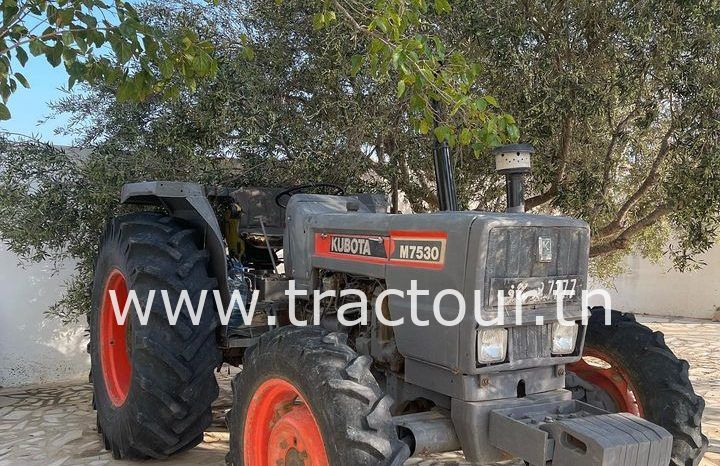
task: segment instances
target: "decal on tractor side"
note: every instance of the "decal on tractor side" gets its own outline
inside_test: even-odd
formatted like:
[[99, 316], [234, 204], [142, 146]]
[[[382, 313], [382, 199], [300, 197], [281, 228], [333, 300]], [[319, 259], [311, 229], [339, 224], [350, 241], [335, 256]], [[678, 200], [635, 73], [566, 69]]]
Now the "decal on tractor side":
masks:
[[446, 248], [447, 244], [447, 233], [435, 231], [405, 231], [395, 230], [390, 232], [389, 264], [393, 265], [435, 269], [440, 270], [444, 268]]
[[386, 257], [385, 240], [383, 237], [374, 237], [350, 236], [330, 235], [331, 239], [330, 244], [330, 252], [344, 254], [377, 257]]
[[340, 258], [350, 260], [413, 267], [440, 269], [444, 267], [447, 234], [443, 232], [409, 231], [391, 231], [389, 236], [385, 235], [370, 236], [366, 235], [355, 235], [328, 233], [315, 233], [315, 254], [324, 257]]
[[389, 257], [389, 263], [404, 266], [438, 269], [443, 269], [444, 267], [447, 242], [447, 233], [443, 232], [427, 231], [401, 231], [398, 230], [390, 232], [391, 238], [391, 247]]
[[445, 240], [436, 240], [430, 241], [419, 239], [403, 239], [394, 241], [394, 250], [390, 260], [411, 261], [418, 261], [430, 263], [443, 263]]

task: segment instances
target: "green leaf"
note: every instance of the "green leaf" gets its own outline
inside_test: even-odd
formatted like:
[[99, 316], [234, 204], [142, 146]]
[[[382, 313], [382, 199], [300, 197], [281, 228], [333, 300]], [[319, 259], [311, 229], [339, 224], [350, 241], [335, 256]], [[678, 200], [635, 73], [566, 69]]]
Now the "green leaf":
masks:
[[464, 145], [468, 145], [470, 143], [472, 134], [470, 130], [467, 128], [463, 128], [460, 134], [459, 139], [460, 144]]
[[29, 50], [33, 56], [38, 56], [44, 54], [46, 46], [41, 40], [37, 38], [32, 38], [29, 43]]
[[28, 57], [27, 53], [24, 49], [23, 47], [17, 47], [16, 52], [16, 57], [19, 63], [24, 67], [28, 59]]
[[166, 59], [159, 63], [159, 68], [161, 75], [163, 79], [168, 79], [173, 76], [174, 68], [173, 63], [170, 59]]
[[7, 102], [8, 99], [12, 91], [8, 81], [4, 80], [0, 80], [0, 96], [2, 96], [3, 102]]
[[315, 30], [319, 30], [325, 27], [325, 17], [324, 13], [320, 12], [321, 13], [316, 13], [313, 17], [313, 27]]
[[397, 69], [401, 61], [402, 57], [402, 51], [399, 47], [393, 52], [392, 56], [392, 60], [393, 68]]
[[414, 112], [421, 112], [425, 107], [425, 103], [421, 96], [417, 95], [418, 94], [413, 94], [410, 98], [410, 109]]
[[88, 43], [92, 42], [95, 46], [96, 48], [100, 48], [105, 42], [106, 41], [106, 37], [102, 33], [97, 31], [91, 30], [92, 31], [88, 31]]
[[509, 125], [507, 128], [508, 136], [512, 142], [515, 142], [519, 140], [520, 132], [519, 133], [519, 128], [515, 125]]
[[405, 81], [401, 80], [397, 82], [397, 98], [401, 98], [403, 95], [405, 91], [406, 87]]
[[57, 9], [54, 5], [50, 4], [49, 3], [46, 9], [46, 13], [47, 19], [49, 24], [51, 24], [51, 27], [56, 25], [57, 23], [57, 14], [58, 10]]
[[75, 42], [79, 50], [83, 54], [87, 52], [88, 48], [86, 40], [80, 35], [76, 33], [74, 37]]
[[118, 85], [117, 96], [118, 100], [122, 102], [122, 101], [126, 101], [132, 99], [135, 94], [136, 96], [137, 89], [136, 89], [134, 81], [130, 79], [126, 79]]
[[146, 54], [153, 55], [153, 56], [157, 54], [158, 50], [158, 45], [156, 41], [152, 38], [148, 36], [144, 36], [142, 40], [143, 40], [143, 44]]
[[6, 105], [2, 103], [0, 103], [0, 120], [8, 120], [12, 117], [11, 116], [10, 112]]
[[498, 103], [496, 99], [492, 96], [488, 95], [484, 97], [485, 101], [490, 105], [497, 107], [498, 107]]
[[97, 24], [97, 22], [96, 18], [91, 15], [88, 15], [84, 13], [78, 11], [77, 16], [77, 17], [91, 29], [96, 28]]
[[54, 67], [56, 67], [61, 63], [62, 57], [62, 53], [64, 48], [61, 42], [57, 42], [55, 46], [46, 48], [46, 53], [45, 53], [47, 61]]
[[69, 46], [73, 44], [75, 40], [71, 32], [67, 31], [66, 31], [62, 33], [62, 41], [65, 46]]
[[438, 141], [445, 141], [445, 140], [449, 141], [452, 134], [452, 132], [451, 128], [445, 125], [437, 126], [434, 130], [434, 134]]
[[136, 36], [136, 30], [129, 23], [129, 21], [125, 21], [119, 25], [118, 30], [120, 31], [121, 35], [128, 39], [133, 40]]
[[180, 90], [178, 86], [173, 85], [166, 87], [163, 93], [163, 96], [165, 99], [172, 100], [176, 99], [180, 94]]
[[78, 61], [76, 61], [71, 64], [69, 70], [68, 68], [68, 73], [72, 76], [74, 76], [79, 79], [82, 78], [87, 71], [90, 65], [88, 65]]
[[485, 99], [477, 99], [475, 102], [475, 107], [479, 112], [483, 112], [487, 109], [488, 103]]
[[450, 12], [452, 9], [450, 3], [446, 0], [435, 0], [434, 5], [434, 7], [437, 13], [443, 13]]
[[65, 47], [62, 54], [64, 62], [68, 65], [70, 65], [75, 62], [77, 56], [77, 52], [74, 48]]
[[200, 75], [205, 75], [210, 71], [211, 58], [207, 54], [201, 53], [194, 57], [192, 61], [192, 65], [196, 73]]
[[121, 64], [127, 63], [133, 56], [133, 52], [131, 46], [123, 38], [117, 37], [113, 37], [111, 44], [112, 48]]
[[246, 59], [251, 61], [255, 59], [255, 53], [252, 47], [248, 46], [244, 46], [242, 50], [243, 50], [243, 55], [244, 55]]
[[351, 75], [356, 76], [363, 64], [365, 59], [364, 56], [355, 54], [351, 58]]
[[73, 20], [75, 11], [74, 8], [70, 7], [59, 11], [57, 19], [58, 26], [63, 26], [71, 24], [72, 20]]
[[17, 72], [13, 74], [15, 75], [14, 76], [23, 87], [27, 88], [31, 88], [29, 83], [23, 74]]

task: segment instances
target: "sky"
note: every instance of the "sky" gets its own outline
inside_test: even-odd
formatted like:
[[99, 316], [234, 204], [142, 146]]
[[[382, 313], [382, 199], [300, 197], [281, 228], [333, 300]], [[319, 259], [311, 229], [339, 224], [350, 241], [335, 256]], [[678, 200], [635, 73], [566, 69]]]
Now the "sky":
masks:
[[43, 56], [35, 57], [31, 56], [23, 69], [17, 62], [13, 63], [15, 70], [22, 72], [29, 82], [31, 86], [30, 90], [18, 85], [18, 91], [11, 95], [7, 105], [12, 115], [11, 119], [6, 121], [0, 121], [0, 130], [25, 135], [38, 135], [42, 140], [61, 145], [70, 145], [73, 137], [67, 136], [59, 136], [54, 134], [55, 128], [62, 127], [69, 119], [69, 115], [61, 115], [41, 125], [39, 122], [52, 114], [49, 103], [64, 96], [61, 89], [67, 86], [67, 75], [63, 64], [54, 69]]

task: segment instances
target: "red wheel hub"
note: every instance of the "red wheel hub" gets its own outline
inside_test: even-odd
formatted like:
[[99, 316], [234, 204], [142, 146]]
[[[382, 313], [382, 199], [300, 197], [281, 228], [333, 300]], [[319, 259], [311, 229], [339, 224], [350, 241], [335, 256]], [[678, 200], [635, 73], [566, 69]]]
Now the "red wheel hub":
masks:
[[[626, 412], [643, 417], [643, 408], [636, 395], [637, 391], [634, 388], [626, 370], [605, 353], [591, 348], [585, 348], [582, 359], [575, 363], [568, 365], [568, 369], [584, 380], [605, 391], [613, 401], [620, 412]], [[592, 364], [585, 360], [585, 356], [596, 359], [601, 364]]]
[[100, 327], [99, 332], [99, 348], [102, 372], [107, 392], [110, 399], [114, 406], [119, 407], [125, 402], [129, 391], [131, 375], [131, 362], [128, 355], [127, 330], [129, 314], [123, 324], [119, 324], [116, 318], [110, 291], [114, 291], [117, 298], [117, 304], [120, 312], [124, 309], [127, 301], [128, 291], [125, 276], [118, 269], [113, 269], [107, 279], [104, 287], [99, 318]]
[[324, 443], [319, 427], [309, 407], [296, 387], [285, 379], [273, 378], [263, 382], [252, 397], [247, 412], [243, 437], [244, 465], [249, 466], [275, 466], [279, 465], [296, 466], [329, 466]]

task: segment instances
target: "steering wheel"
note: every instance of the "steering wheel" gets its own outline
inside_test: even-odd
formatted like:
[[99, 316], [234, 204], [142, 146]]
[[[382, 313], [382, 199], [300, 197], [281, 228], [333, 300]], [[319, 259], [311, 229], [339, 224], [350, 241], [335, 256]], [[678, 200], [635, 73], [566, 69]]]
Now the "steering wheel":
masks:
[[[334, 184], [326, 183], [318, 183], [314, 184], [299, 185], [284, 190], [278, 193], [275, 198], [275, 201], [278, 206], [285, 209], [290, 197], [296, 194], [305, 193], [325, 194], [341, 196], [345, 195], [345, 189], [342, 187]], [[289, 198], [284, 202], [280, 202], [286, 197]]]

